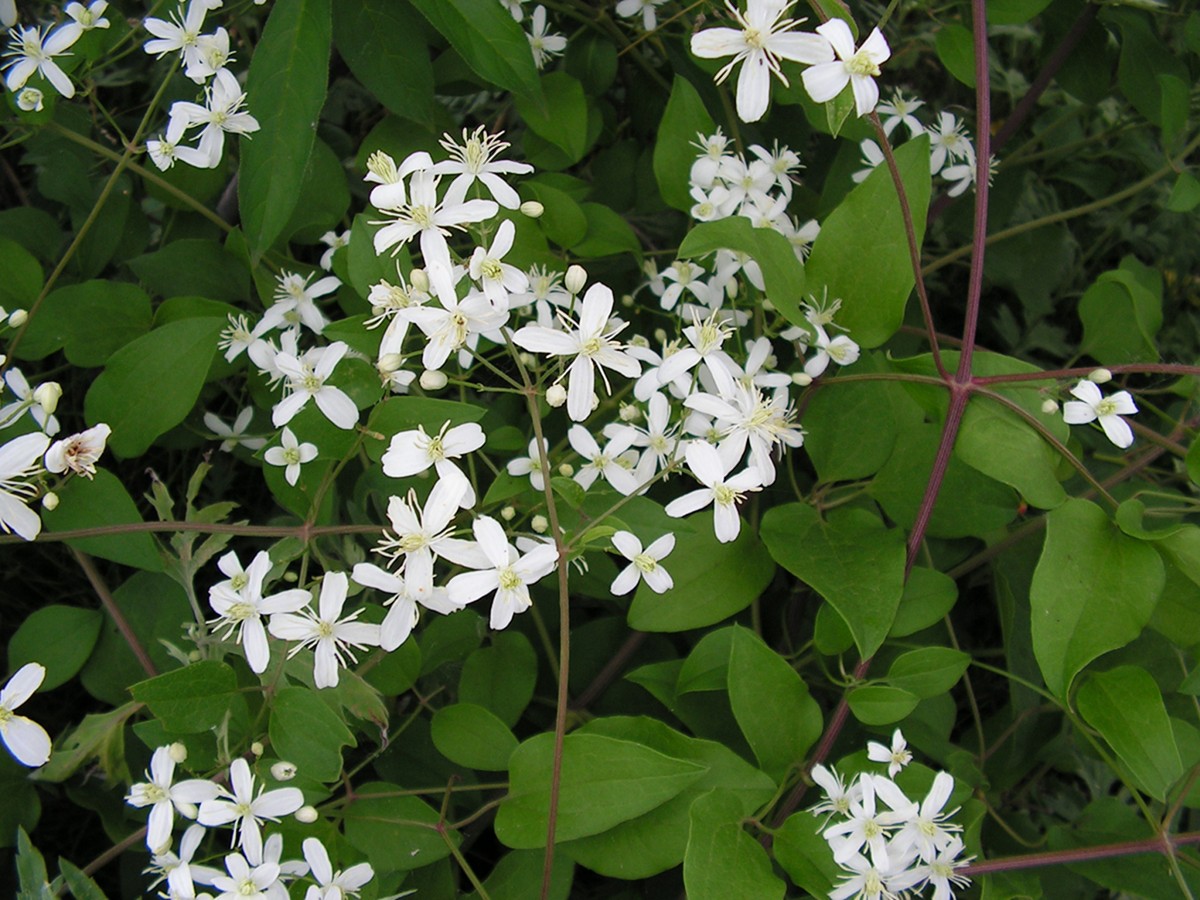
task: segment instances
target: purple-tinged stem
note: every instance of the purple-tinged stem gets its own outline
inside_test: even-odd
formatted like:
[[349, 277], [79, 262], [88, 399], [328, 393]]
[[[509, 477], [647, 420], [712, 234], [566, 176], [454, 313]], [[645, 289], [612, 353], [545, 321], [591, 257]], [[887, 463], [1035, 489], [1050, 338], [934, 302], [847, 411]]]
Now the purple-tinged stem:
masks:
[[1020, 870], [1038, 867], [1076, 862], [1086, 862], [1101, 859], [1147, 853], [1170, 853], [1172, 848], [1184, 845], [1200, 843], [1200, 832], [1189, 832], [1173, 836], [1165, 834], [1150, 838], [1096, 846], [1054, 851], [1047, 851], [979, 862], [957, 871], [973, 878], [993, 872]]

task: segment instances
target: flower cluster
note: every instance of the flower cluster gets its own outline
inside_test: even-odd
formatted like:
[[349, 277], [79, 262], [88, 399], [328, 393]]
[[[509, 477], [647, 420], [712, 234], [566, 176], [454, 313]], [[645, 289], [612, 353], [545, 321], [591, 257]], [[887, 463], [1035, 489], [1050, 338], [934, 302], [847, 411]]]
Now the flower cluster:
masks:
[[894, 731], [891, 747], [872, 741], [868, 746], [869, 760], [888, 764], [888, 774], [858, 773], [847, 783], [837, 771], [817, 764], [810, 774], [824, 792], [824, 799], [811, 810], [813, 815], [826, 817], [821, 830], [837, 864], [847, 873], [829, 895], [832, 900], [895, 900], [900, 896], [918, 895], [930, 886], [939, 900], [952, 900], [955, 888], [967, 887], [969, 880], [957, 871], [971, 861], [964, 854], [961, 826], [949, 820], [958, 810], [945, 810], [954, 788], [954, 778], [945, 771], [937, 773], [927, 794], [920, 802], [912, 800], [893, 779], [913, 758], [900, 731]]
[[[70, 55], [70, 50], [86, 32], [95, 29], [106, 29], [111, 25], [104, 15], [108, 5], [107, 0], [94, 0], [88, 5], [72, 1], [64, 9], [67, 18], [56, 25], [47, 27], [29, 26], [9, 28], [10, 45], [2, 54], [10, 59], [5, 65], [5, 86], [16, 94], [18, 108], [28, 112], [38, 112], [43, 109], [45, 95], [41, 86], [48, 85], [64, 98], [72, 98], [76, 88], [57, 60]], [[4, 26], [14, 26], [16, 19], [15, 14], [4, 18]]]

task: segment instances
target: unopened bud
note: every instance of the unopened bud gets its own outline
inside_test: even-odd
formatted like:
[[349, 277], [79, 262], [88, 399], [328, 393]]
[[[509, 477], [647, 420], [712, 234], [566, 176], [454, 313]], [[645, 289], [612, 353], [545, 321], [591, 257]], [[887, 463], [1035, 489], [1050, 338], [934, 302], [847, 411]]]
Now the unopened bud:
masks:
[[565, 404], [567, 397], [567, 391], [561, 384], [554, 384], [549, 387], [546, 392], [546, 402], [553, 408], [558, 408]]
[[1056, 414], [1059, 410], [1059, 405], [1057, 401], [1047, 398], [1049, 399], [1044, 400], [1041, 406], [1042, 413], [1049, 415]]
[[621, 403], [619, 411], [619, 418], [625, 422], [633, 422], [638, 420], [641, 416], [641, 412], [636, 405], [627, 403]]
[[562, 463], [558, 468], [558, 473], [564, 477], [570, 477], [574, 475], [574, 468], [572, 464], [568, 463]]
[[428, 277], [424, 269], [416, 268], [410, 274], [409, 279], [413, 288], [421, 292], [428, 292], [430, 285]]
[[587, 281], [587, 272], [582, 266], [576, 265], [571, 265], [566, 272], [564, 279], [564, 285], [571, 294], [577, 294], [581, 292]]
[[1097, 385], [1106, 383], [1112, 380], [1113, 376], [1110, 370], [1106, 368], [1098, 368], [1088, 375], [1088, 379]]
[[263, 744], [258, 741], [256, 741], [251, 744], [250, 749], [251, 753], [256, 757], [261, 757], [265, 751]]
[[403, 355], [395, 353], [389, 353], [380, 357], [377, 364], [377, 369], [382, 373], [389, 374], [398, 370], [402, 367], [403, 361]]
[[523, 351], [518, 354], [521, 364], [527, 369], [534, 369], [538, 368], [537, 362], [537, 358], [528, 352]]
[[297, 775], [297, 766], [291, 762], [283, 761], [279, 761], [272, 765], [270, 770], [273, 778], [278, 781], [290, 781]]
[[28, 314], [26, 310], [22, 309], [15, 309], [8, 317], [8, 325], [15, 328], [21, 327], [28, 319]]
[[310, 824], [316, 822], [319, 817], [317, 810], [312, 805], [306, 805], [297, 810], [294, 815], [295, 819], [299, 822], [305, 824]]
[[500, 516], [506, 522], [511, 521], [515, 518], [516, 512], [515, 508], [513, 506], [509, 505], [504, 507], [500, 511]]
[[188, 759], [188, 751], [186, 746], [180, 742], [174, 742], [168, 746], [168, 754], [171, 760], [177, 764], [182, 764]]
[[540, 515], [535, 515], [531, 521], [531, 527], [537, 534], [543, 534], [549, 529], [549, 523], [547, 517]]
[[810, 385], [812, 382], [812, 377], [803, 372], [797, 372], [792, 375], [793, 384], [803, 387]]
[[654, 329], [653, 336], [656, 342], [663, 345], [667, 340], [667, 332], [662, 327]]
[[544, 208], [543, 204], [534, 200], [522, 202], [519, 208], [521, 213], [526, 216], [535, 219], [541, 217], [544, 213]]
[[439, 370], [426, 370], [420, 376], [419, 383], [422, 389], [429, 391], [436, 391], [445, 388], [448, 382], [447, 376]]
[[298, 580], [298, 574], [289, 571], [284, 573], [283, 580], [290, 583], [296, 583]]
[[59, 496], [53, 492], [47, 492], [42, 498], [41, 503], [44, 509], [51, 511], [55, 510], [59, 504]]
[[33, 398], [47, 414], [54, 414], [63, 392], [59, 383], [51, 381], [41, 384], [33, 391]]
[[632, 308], [634, 305], [634, 297], [630, 294], [624, 294], [621, 298], [621, 303], [623, 307], [628, 308]]
[[202, 660], [203, 656], [200, 650], [195, 649], [188, 652], [187, 657], [189, 663], [194, 663]]

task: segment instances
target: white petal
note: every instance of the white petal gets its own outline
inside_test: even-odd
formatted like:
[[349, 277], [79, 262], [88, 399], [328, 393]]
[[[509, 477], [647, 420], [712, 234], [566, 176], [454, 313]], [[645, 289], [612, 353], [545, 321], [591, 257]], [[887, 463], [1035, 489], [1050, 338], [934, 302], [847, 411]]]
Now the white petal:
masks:
[[43, 682], [46, 672], [45, 667], [35, 661], [24, 665], [11, 677], [5, 686], [0, 692], [0, 706], [10, 711], [15, 710], [28, 700]]
[[814, 102], [823, 103], [833, 99], [844, 89], [850, 78], [841, 60], [809, 67], [802, 72], [802, 79], [805, 88]]
[[1132, 430], [1125, 420], [1116, 415], [1099, 416], [1100, 424], [1109, 440], [1120, 449], [1127, 449], [1132, 443], [1134, 438]]
[[39, 767], [46, 763], [51, 754], [51, 741], [45, 730], [35, 722], [23, 716], [13, 716], [0, 731], [0, 735], [15, 758], [24, 765], [32, 767]]
[[641, 572], [635, 565], [631, 564], [623, 569], [614, 580], [610, 588], [611, 593], [617, 596], [622, 596], [633, 590], [637, 585], [640, 579]]
[[748, 123], [756, 122], [764, 115], [769, 104], [770, 94], [770, 67], [765, 53], [761, 51], [752, 52], [745, 60], [738, 78], [736, 101], [738, 117]]

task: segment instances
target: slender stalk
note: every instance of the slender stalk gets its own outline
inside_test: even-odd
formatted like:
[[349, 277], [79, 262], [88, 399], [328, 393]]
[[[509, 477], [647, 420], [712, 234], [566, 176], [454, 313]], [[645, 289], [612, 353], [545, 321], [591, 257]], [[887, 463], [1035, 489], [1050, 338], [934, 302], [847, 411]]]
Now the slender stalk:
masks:
[[1027, 854], [979, 862], [958, 870], [962, 874], [973, 878], [994, 872], [1019, 870], [1077, 862], [1085, 862], [1108, 858], [1150, 853], [1169, 853], [1168, 846], [1175, 847], [1200, 843], [1200, 832], [1189, 832], [1176, 835], [1162, 834], [1151, 838], [1087, 847]]
[[148, 676], [153, 677], [158, 675], [156, 667], [117, 604], [105, 581], [94, 564], [90, 556], [72, 547], [72, 553], [98, 596], [104, 609], [112, 619], [123, 639]]

